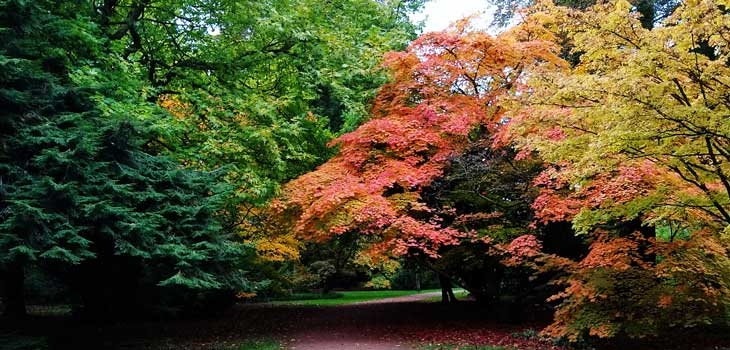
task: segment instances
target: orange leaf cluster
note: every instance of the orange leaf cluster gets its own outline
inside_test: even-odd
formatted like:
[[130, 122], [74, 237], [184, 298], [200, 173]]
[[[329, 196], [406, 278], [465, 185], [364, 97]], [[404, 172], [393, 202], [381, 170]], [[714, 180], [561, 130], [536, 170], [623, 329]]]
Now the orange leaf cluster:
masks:
[[564, 174], [572, 172], [567, 165], [560, 170], [553, 167], [545, 171], [534, 180], [534, 184], [541, 187], [541, 192], [532, 205], [538, 221], [544, 223], [559, 221], [571, 221], [582, 209], [606, 209], [610, 207], [620, 205], [648, 195], [655, 190], [662, 180], [654, 163], [647, 161], [632, 165], [625, 165], [612, 172], [598, 174], [589, 180], [584, 181], [585, 185], [577, 184], [571, 185]]
[[509, 257], [504, 260], [505, 265], [510, 266], [517, 266], [523, 263], [527, 260], [537, 258], [542, 252], [542, 245], [538, 239], [533, 235], [523, 235], [512, 240], [505, 250]]

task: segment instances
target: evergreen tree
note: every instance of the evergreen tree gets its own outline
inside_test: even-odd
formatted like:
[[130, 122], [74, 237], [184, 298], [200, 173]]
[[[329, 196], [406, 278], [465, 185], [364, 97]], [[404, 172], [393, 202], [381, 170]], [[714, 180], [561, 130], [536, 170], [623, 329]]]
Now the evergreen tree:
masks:
[[155, 154], [145, 146], [150, 134], [143, 121], [162, 116], [165, 111], [146, 101], [144, 84], [135, 78], [134, 68], [109, 50], [111, 43], [90, 18], [94, 13], [86, 13], [72, 2], [8, 0], [0, 2], [0, 117], [0, 265], [6, 316], [24, 316], [23, 270], [31, 264], [46, 264], [65, 274], [66, 281], [83, 303], [87, 311], [97, 314], [135, 310], [134, 306], [157, 303], [172, 296], [190, 295], [185, 291], [240, 290], [253, 287], [241, 274], [241, 265], [248, 256], [248, 246], [236, 241], [233, 234], [223, 229], [216, 215], [221, 205], [219, 197], [231, 189], [218, 186], [217, 172], [202, 172], [186, 169], [169, 159]]

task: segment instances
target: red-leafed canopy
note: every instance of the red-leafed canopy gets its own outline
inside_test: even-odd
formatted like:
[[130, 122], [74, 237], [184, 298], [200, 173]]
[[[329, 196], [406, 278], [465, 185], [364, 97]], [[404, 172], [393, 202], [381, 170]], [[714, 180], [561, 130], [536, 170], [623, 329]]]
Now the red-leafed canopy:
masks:
[[315, 171], [299, 177], [286, 186], [281, 204], [294, 217], [296, 234], [304, 239], [323, 240], [345, 232], [355, 232], [372, 237], [373, 254], [387, 252], [402, 256], [412, 248], [435, 257], [440, 246], [456, 244], [470, 234], [443, 226], [423, 203], [420, 192], [443, 172], [452, 157], [462, 152], [468, 146], [471, 132], [495, 129], [502, 123], [501, 99], [521, 90], [524, 71], [528, 67], [559, 61], [554, 53], [553, 47], [542, 41], [518, 40], [525, 33], [509, 33], [494, 37], [484, 33], [469, 31], [465, 22], [448, 31], [423, 35], [404, 52], [388, 54], [384, 65], [392, 72], [393, 81], [381, 90], [374, 103], [372, 119], [357, 129], [334, 140], [331, 145], [339, 147], [339, 153]]

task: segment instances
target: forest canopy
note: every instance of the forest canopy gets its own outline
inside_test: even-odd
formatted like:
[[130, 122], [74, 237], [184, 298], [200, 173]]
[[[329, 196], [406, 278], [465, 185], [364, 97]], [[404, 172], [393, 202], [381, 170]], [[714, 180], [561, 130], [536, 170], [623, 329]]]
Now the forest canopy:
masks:
[[380, 56], [388, 51], [402, 49], [417, 31], [406, 16], [418, 7], [419, 2], [333, 1], [219, 1], [197, 0], [165, 1], [29, 1], [0, 1], [0, 81], [0, 134], [0, 265], [6, 314], [23, 315], [26, 271], [54, 277], [71, 299], [89, 313], [102, 316], [113, 303], [117, 312], [168, 303], [191, 304], [186, 294], [253, 293], [268, 283], [258, 264], [256, 237], [240, 228], [254, 208], [263, 205], [277, 193], [280, 184], [316, 166], [332, 154], [325, 144], [335, 135], [367, 118], [367, 105], [385, 76], [378, 68]]

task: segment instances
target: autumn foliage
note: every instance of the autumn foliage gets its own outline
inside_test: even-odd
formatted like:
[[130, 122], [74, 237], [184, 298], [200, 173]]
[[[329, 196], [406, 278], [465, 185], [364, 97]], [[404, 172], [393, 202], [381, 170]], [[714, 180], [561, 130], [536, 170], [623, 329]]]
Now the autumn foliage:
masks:
[[[466, 286], [472, 277], [491, 291], [478, 295], [498, 296], [505, 275], [532, 280], [549, 279], [549, 284], [560, 288], [548, 301], [556, 305], [555, 320], [543, 333], [573, 341], [593, 337], [645, 337], [676, 328], [723, 323], [730, 303], [730, 261], [726, 247], [730, 222], [730, 130], [727, 124], [730, 45], [725, 2], [695, 0], [686, 2], [654, 29], [627, 1], [608, 1], [578, 11], [543, 1], [522, 12], [523, 23], [497, 38], [469, 28], [465, 21], [444, 32], [423, 35], [404, 52], [388, 54], [384, 62], [393, 80], [379, 91], [368, 123], [330, 143], [339, 153], [321, 167], [290, 182], [274, 207], [280, 220], [289, 221], [290, 234], [305, 240], [324, 241], [345, 233], [356, 234], [371, 257], [426, 255], [437, 268], [449, 260], [465, 266], [464, 258], [478, 269], [493, 271], [491, 277], [459, 276]], [[519, 208], [518, 200], [531, 200], [530, 212], [519, 211], [520, 219], [505, 214], [494, 204], [479, 206], [480, 201], [502, 202], [502, 208]], [[481, 168], [482, 174], [465, 170], [476, 153], [485, 155], [479, 163], [502, 162], [506, 167]], [[514, 199], [504, 193], [491, 199], [488, 192], [528, 186], [529, 195]], [[525, 161], [541, 163], [538, 175], [514, 164]], [[580, 240], [585, 251], [569, 247], [565, 237]], [[505, 219], [517, 221], [531, 219], [531, 225], [505, 225]], [[485, 177], [484, 171], [512, 177], [508, 180]], [[499, 189], [502, 180], [516, 183]]]
[[500, 130], [499, 140], [509, 140], [518, 146], [523, 157], [535, 153], [551, 165], [535, 180], [542, 191], [533, 204], [538, 224], [567, 220], [591, 244], [588, 254], [578, 261], [559, 260], [568, 275], [559, 281], [566, 289], [551, 299], [561, 302], [546, 334], [577, 340], [587, 337], [646, 337], [671, 329], [709, 324], [724, 324], [728, 305], [729, 261], [726, 242], [730, 186], [728, 182], [728, 147], [727, 98], [728, 52], [726, 3], [714, 1], [686, 1], [660, 26], [648, 30], [627, 1], [610, 1], [580, 11], [541, 2], [526, 12], [525, 24], [542, 28], [549, 36], [565, 45], [579, 60], [569, 69], [546, 71], [529, 76], [530, 94], [518, 96], [508, 114], [509, 126]]
[[[651, 206], [651, 221], [693, 219], [721, 230], [730, 223], [727, 213], [730, 188], [728, 181], [728, 125], [724, 119], [729, 107], [725, 97], [728, 85], [721, 79], [729, 73], [726, 61], [728, 48], [723, 39], [726, 29], [720, 24], [727, 20], [722, 5], [715, 1], [692, 1], [680, 6], [664, 25], [650, 30], [642, 27], [629, 2], [618, 1], [595, 6], [584, 12], [545, 4], [536, 6], [527, 23], [538, 22], [555, 37], [563, 37], [580, 56], [580, 62], [570, 69], [530, 75], [531, 94], [522, 96], [510, 111], [511, 124], [505, 133], [525, 152], [537, 151], [542, 158], [560, 168], [552, 177], [571, 186], [585, 186], [587, 181], [637, 181], [626, 171], [652, 173], [657, 185], [651, 189], [645, 186], [642, 195], [657, 194]], [[618, 183], [613, 192], [600, 191], [604, 197], [623, 203], [640, 194], [621, 191]]]
[[446, 32], [426, 34], [411, 44], [406, 52], [388, 54], [384, 64], [392, 73], [392, 82], [382, 88], [375, 101], [371, 119], [356, 130], [333, 140], [332, 145], [338, 147], [338, 154], [315, 171], [302, 176], [287, 185], [280, 205], [294, 221], [293, 230], [303, 239], [322, 240], [348, 232], [357, 232], [364, 237], [373, 253], [403, 255], [413, 250], [435, 257], [442, 246], [454, 245], [473, 235], [446, 226], [422, 198], [421, 191], [442, 175], [451, 158], [463, 152], [470, 144], [470, 138], [486, 130], [492, 130], [502, 122], [503, 112], [499, 106], [501, 100], [523, 89], [524, 72], [529, 67], [558, 61], [551, 44], [541, 41], [519, 41], [514, 35], [506, 34], [495, 38], [483, 33], [469, 30], [466, 21]]

